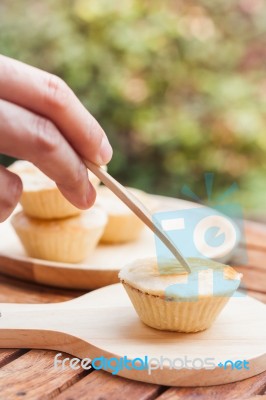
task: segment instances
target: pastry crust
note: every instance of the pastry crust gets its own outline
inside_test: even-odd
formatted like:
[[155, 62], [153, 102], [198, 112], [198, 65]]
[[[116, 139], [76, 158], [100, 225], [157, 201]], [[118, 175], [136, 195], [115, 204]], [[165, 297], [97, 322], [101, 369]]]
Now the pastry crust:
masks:
[[119, 277], [127, 292], [141, 320], [148, 325], [156, 329], [186, 332], [196, 332], [209, 328], [224, 306], [228, 301], [240, 284], [241, 274], [237, 273], [233, 268], [213, 261], [194, 258], [188, 259], [190, 265], [192, 270], [191, 275], [185, 272], [177, 273], [174, 272], [175, 265], [179, 263], [175, 260], [168, 260], [159, 270], [157, 262], [155, 258], [147, 258], [149, 259], [138, 260], [124, 267], [119, 273]]
[[[23, 186], [23, 192], [20, 201], [24, 211], [29, 216], [41, 219], [59, 219], [80, 214], [82, 211], [70, 203], [61, 193], [54, 182], [44, 174], [36, 167], [32, 163], [25, 161], [17, 161], [9, 167], [9, 170], [19, 175], [22, 180]], [[91, 173], [89, 175], [90, 180], [95, 187], [99, 184], [99, 179]]]
[[[97, 189], [97, 203], [108, 213], [108, 221], [100, 242], [113, 244], [118, 243], [124, 243], [137, 240], [141, 233], [145, 225], [126, 205], [107, 188], [102, 186]], [[150, 202], [149, 195], [142, 191], [137, 189], [128, 188], [131, 192], [145, 204], [149, 205]]]
[[82, 262], [95, 248], [101, 236], [107, 221], [106, 213], [98, 207], [93, 207], [77, 216], [59, 220], [41, 220], [28, 217], [23, 211], [16, 214], [11, 218], [11, 222], [28, 254], [30, 257], [61, 262], [76, 263]]

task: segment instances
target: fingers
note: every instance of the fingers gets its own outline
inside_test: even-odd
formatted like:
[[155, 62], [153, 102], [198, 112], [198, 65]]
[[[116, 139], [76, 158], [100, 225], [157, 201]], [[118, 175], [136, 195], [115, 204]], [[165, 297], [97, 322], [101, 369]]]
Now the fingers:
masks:
[[4, 56], [0, 56], [0, 98], [24, 107], [34, 112], [44, 116], [53, 122], [62, 134], [73, 147], [82, 157], [100, 165], [109, 162], [112, 156], [112, 149], [104, 132], [96, 120], [85, 108], [67, 85], [59, 78], [53, 75]]
[[42, 170], [47, 175], [56, 182], [63, 195], [71, 202], [79, 208], [88, 208], [95, 202], [95, 190], [88, 180], [87, 170], [80, 158], [52, 122], [45, 118], [37, 115], [21, 107], [0, 99], [0, 152], [17, 158], [26, 159], [32, 162]]
[[22, 183], [19, 177], [15, 174], [7, 170], [2, 166], [0, 164], [0, 222], [3, 222], [12, 212], [16, 206], [18, 202], [22, 192]]

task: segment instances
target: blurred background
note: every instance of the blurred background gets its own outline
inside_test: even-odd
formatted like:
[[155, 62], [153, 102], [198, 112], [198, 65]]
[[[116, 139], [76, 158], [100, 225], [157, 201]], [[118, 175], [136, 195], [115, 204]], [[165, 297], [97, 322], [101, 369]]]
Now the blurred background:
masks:
[[[257, 218], [266, 217], [266, 85], [266, 2], [262, 0], [159, 0], [124, 0], [120, 2], [105, 0], [62, 0], [39, 2], [35, 0], [20, 1], [0, 0], [0, 52], [56, 74], [64, 79], [99, 121], [107, 133], [114, 148], [114, 155], [109, 167], [110, 173], [125, 184], [152, 192], [176, 197], [187, 198], [181, 188], [187, 184], [202, 200], [206, 199], [204, 172], [215, 172], [214, 196], [217, 196], [235, 182], [239, 184], [238, 200], [244, 209], [246, 216]], [[8, 164], [11, 160], [0, 155], [2, 163]]]

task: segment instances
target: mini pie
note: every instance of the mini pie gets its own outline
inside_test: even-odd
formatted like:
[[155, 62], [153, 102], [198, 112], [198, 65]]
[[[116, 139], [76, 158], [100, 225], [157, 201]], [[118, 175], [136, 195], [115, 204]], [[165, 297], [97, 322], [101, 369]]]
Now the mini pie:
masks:
[[[17, 161], [9, 167], [9, 170], [19, 175], [23, 183], [23, 191], [20, 202], [26, 215], [36, 218], [45, 219], [55, 219], [63, 218], [80, 214], [82, 211], [70, 203], [61, 193], [54, 182], [44, 174], [35, 166], [31, 163], [26, 161]], [[99, 184], [99, 179], [91, 173], [89, 174], [90, 180], [95, 187]]]
[[42, 220], [29, 217], [23, 212], [16, 213], [11, 219], [11, 222], [25, 249], [29, 256], [42, 259], [55, 261], [59, 262], [76, 263], [82, 262], [93, 250], [96, 246], [101, 236], [107, 221], [107, 216], [105, 212], [98, 207], [95, 206], [90, 209], [76, 216], [58, 220]]
[[168, 260], [159, 267], [155, 258], [148, 258], [146, 259], [138, 260], [127, 265], [120, 271], [119, 277], [127, 292], [141, 320], [146, 324], [157, 329], [184, 332], [195, 332], [204, 330], [209, 328], [218, 315], [240, 284], [241, 274], [237, 273], [232, 267], [209, 260], [197, 258], [188, 258], [192, 273], [177, 273], [175, 269], [178, 263], [176, 260]]
[[[145, 225], [121, 200], [106, 187], [101, 186], [97, 188], [97, 198], [96, 202], [105, 210], [108, 215], [108, 221], [103, 234], [101, 238], [101, 242], [113, 244], [118, 243], [124, 243], [136, 240], [139, 236]], [[148, 194], [138, 189], [128, 188], [139, 200], [146, 204], [151, 202]]]

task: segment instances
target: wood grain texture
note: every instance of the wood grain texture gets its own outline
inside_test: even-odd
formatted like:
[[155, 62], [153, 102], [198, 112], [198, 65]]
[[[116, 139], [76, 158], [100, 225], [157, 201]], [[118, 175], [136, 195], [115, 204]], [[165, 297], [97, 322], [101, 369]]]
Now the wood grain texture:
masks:
[[11, 350], [0, 349], [0, 368], [1, 368], [5, 365], [16, 359], [27, 352], [27, 350], [23, 349], [9, 349]]
[[[235, 251], [235, 253], [232, 259], [232, 262], [236, 265], [242, 265], [243, 267], [247, 266], [252, 267], [250, 266], [255, 267], [263, 270], [266, 271], [265, 254], [266, 249], [261, 248], [257, 248], [251, 247], [250, 248], [248, 244], [246, 247], [241, 247]], [[265, 240], [266, 242], [266, 237]]]
[[64, 301], [77, 297], [80, 295], [84, 294], [84, 291], [78, 291], [55, 288], [44, 286], [39, 285], [32, 283], [27, 283], [10, 277], [4, 276], [0, 274], [0, 302], [15, 303], [50, 303]]
[[250, 400], [266, 400], [266, 394], [261, 394], [263, 395], [256, 395], [249, 398], [247, 399]]
[[139, 400], [150, 400], [156, 398], [163, 389], [158, 385], [150, 384], [134, 381], [109, 374], [104, 371], [95, 371], [73, 385], [61, 393], [57, 398], [57, 400], [88, 400], [88, 395], [90, 400], [116, 400], [120, 399]]
[[266, 289], [266, 268], [264, 269], [259, 268], [251, 266], [245, 267], [247, 266], [235, 266], [234, 264], [234, 268], [239, 272], [243, 274], [243, 276], [241, 282], [241, 287], [246, 290], [251, 290], [260, 292], [264, 292]]
[[63, 390], [69, 386], [73, 385], [76, 381], [87, 373], [81, 368], [77, 370], [67, 369], [63, 372], [54, 368], [53, 363], [54, 352], [46, 351], [32, 350], [6, 365], [0, 369], [0, 393], [1, 399], [16, 400], [20, 398], [24, 398], [28, 400], [40, 400], [53, 398]]
[[[216, 399], [229, 400], [243, 400], [250, 399], [250, 397], [255, 395], [260, 394], [266, 389], [266, 372], [259, 375], [239, 382], [216, 386], [192, 388], [173, 388], [169, 389], [157, 398], [157, 400], [212, 400]], [[261, 396], [258, 396], [258, 400], [262, 400]]]
[[247, 221], [247, 219], [244, 223], [244, 229], [245, 243], [247, 243], [249, 247], [258, 248], [260, 248], [266, 250], [266, 225], [257, 222], [251, 221]]

